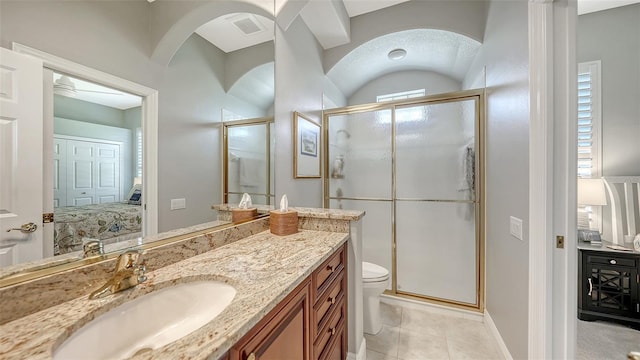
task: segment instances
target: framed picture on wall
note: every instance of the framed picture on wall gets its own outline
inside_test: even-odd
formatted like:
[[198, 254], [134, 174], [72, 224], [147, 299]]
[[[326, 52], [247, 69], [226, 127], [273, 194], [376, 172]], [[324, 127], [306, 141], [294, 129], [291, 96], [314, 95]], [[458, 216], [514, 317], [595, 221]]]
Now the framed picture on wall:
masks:
[[294, 178], [320, 178], [321, 171], [320, 150], [320, 141], [321, 125], [312, 120], [307, 116], [298, 112], [293, 112], [294, 154], [293, 162], [294, 174]]

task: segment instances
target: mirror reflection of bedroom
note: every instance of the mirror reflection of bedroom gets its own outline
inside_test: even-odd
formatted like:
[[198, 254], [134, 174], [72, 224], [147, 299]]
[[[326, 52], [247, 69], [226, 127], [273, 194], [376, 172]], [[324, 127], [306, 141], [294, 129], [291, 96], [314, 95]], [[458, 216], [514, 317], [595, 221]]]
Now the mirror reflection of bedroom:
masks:
[[[623, 359], [632, 352], [640, 352], [640, 109], [638, 103], [640, 89], [640, 2], [631, 5], [579, 14], [577, 28], [578, 94], [578, 180], [577, 189], [578, 211], [578, 277], [577, 346], [576, 357], [580, 359]], [[634, 239], [639, 243], [634, 249]]]
[[82, 250], [100, 252], [102, 247], [115, 243], [140, 237], [142, 229], [141, 202], [142, 176], [142, 157], [141, 98], [136, 96], [63, 74], [53, 73], [53, 113], [54, 117], [53, 142], [53, 162], [54, 256]]

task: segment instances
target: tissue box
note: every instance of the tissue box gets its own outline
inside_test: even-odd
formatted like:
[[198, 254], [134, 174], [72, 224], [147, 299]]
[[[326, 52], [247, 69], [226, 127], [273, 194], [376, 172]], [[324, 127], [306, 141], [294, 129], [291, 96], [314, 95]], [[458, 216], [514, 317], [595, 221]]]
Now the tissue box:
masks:
[[293, 234], [298, 232], [298, 215], [297, 211], [292, 211], [290, 210], [285, 212], [278, 210], [270, 211], [270, 233], [281, 236]]
[[255, 218], [258, 214], [257, 212], [257, 208], [251, 208], [247, 209], [233, 209], [231, 210], [232, 214], [232, 222], [238, 222]]

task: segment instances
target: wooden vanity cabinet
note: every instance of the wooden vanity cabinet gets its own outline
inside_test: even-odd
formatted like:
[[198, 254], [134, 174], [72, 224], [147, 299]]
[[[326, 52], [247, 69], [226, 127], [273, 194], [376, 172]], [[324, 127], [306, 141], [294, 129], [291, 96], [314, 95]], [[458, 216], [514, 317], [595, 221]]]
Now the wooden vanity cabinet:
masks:
[[241, 339], [230, 351], [230, 360], [276, 360], [291, 359], [310, 360], [310, 355], [309, 343], [310, 335], [309, 323], [310, 313], [310, 282], [308, 278], [300, 285], [272, 311]]
[[337, 359], [345, 359], [346, 355], [347, 333], [347, 260], [347, 248], [345, 244], [312, 273], [312, 290], [313, 308], [311, 321], [312, 325], [312, 356], [314, 360]]
[[347, 350], [347, 300], [346, 243], [317, 269], [237, 343], [231, 348], [225, 359], [236, 360], [345, 360]]

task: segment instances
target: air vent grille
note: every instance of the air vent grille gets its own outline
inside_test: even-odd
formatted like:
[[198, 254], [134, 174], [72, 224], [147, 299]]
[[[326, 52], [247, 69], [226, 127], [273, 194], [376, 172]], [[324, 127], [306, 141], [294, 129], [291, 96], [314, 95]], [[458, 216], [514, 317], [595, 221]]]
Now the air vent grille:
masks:
[[233, 21], [233, 24], [241, 31], [246, 35], [254, 34], [263, 30], [263, 29], [255, 20], [250, 17], [247, 17]]

